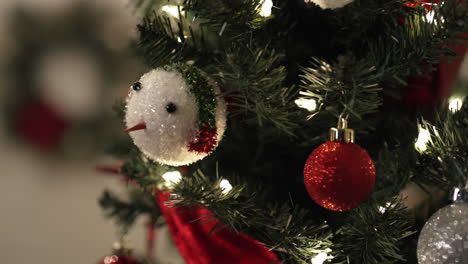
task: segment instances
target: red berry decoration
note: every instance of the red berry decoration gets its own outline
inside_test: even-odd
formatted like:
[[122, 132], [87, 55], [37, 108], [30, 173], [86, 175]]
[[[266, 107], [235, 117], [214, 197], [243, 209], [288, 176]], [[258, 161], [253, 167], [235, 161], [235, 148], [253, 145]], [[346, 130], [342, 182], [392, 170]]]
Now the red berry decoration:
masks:
[[112, 255], [104, 258], [99, 264], [140, 264], [142, 263], [129, 256], [121, 255]]
[[341, 119], [338, 124], [338, 128], [332, 128], [330, 131], [330, 141], [321, 145], [311, 153], [306, 162], [304, 169], [304, 178], [306, 189], [313, 200], [321, 206], [327, 209], [335, 211], [346, 211], [355, 208], [367, 199], [371, 193], [375, 182], [375, 177], [376, 173], [374, 163], [366, 151], [358, 145], [354, 143], [354, 131], [347, 128], [346, 120]]
[[122, 236], [119, 241], [114, 243], [113, 248], [113, 254], [109, 256], [107, 256], [101, 261], [97, 264], [141, 264], [141, 262], [132, 257], [131, 250], [132, 252], [132, 248], [125, 237], [126, 236]]

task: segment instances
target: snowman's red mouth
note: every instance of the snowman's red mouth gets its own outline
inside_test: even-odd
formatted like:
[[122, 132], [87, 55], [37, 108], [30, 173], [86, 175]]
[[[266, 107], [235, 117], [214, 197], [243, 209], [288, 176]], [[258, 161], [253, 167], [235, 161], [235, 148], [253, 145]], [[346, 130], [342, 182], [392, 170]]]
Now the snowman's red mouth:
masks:
[[134, 126], [126, 129], [126, 130], [123, 131], [127, 133], [134, 131], [146, 129], [146, 123], [143, 121]]

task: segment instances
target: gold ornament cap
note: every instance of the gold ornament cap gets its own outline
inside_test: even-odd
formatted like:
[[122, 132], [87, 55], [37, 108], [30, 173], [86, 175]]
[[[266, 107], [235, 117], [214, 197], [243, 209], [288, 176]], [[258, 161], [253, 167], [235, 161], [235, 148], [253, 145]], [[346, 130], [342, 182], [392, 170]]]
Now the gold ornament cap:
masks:
[[338, 141], [348, 143], [354, 143], [354, 130], [347, 127], [347, 120], [343, 118], [339, 118], [337, 126], [336, 128], [332, 128], [330, 129], [329, 138], [330, 141]]

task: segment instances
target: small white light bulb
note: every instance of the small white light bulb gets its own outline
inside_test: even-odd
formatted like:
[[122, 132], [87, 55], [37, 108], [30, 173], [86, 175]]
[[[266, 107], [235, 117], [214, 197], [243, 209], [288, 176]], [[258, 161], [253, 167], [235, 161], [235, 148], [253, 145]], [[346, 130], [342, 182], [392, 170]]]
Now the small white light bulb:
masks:
[[386, 208], [382, 206], [379, 206], [379, 211], [382, 215], [383, 214], [386, 212]]
[[434, 15], [435, 15], [434, 11], [430, 11], [426, 13], [426, 18], [427, 22], [432, 23], [434, 22]]
[[431, 136], [429, 131], [421, 127], [419, 129], [419, 134], [416, 142], [415, 143], [415, 148], [418, 152], [422, 153], [426, 151], [427, 149], [427, 143], [431, 140]]
[[387, 211], [387, 209], [394, 207], [391, 202], [388, 202], [384, 205], [386, 206], [379, 206], [379, 211], [382, 215], [383, 214]]
[[169, 184], [167, 185], [174, 185], [180, 182], [182, 178], [182, 176], [180, 172], [178, 171], [172, 171], [170, 172], [166, 172], [166, 173], [162, 175], [163, 179]]
[[225, 194], [230, 193], [228, 192], [232, 190], [232, 186], [228, 180], [224, 179], [220, 181], [219, 188], [222, 189], [222, 193]]
[[317, 101], [316, 99], [300, 98], [294, 101], [295, 103], [298, 107], [303, 108], [311, 112], [315, 112], [317, 110], [318, 106]]
[[[435, 19], [435, 15], [437, 11], [438, 10], [434, 10], [437, 8], [437, 3], [424, 3], [424, 6], [430, 6], [431, 10], [427, 12], [425, 17], [427, 22], [431, 24], [438, 25], [438, 21], [436, 20]], [[445, 21], [443, 17], [440, 17], [440, 20], [443, 24]]]
[[[161, 9], [162, 11], [167, 13], [176, 18], [179, 18], [179, 11], [178, 6], [174, 5], [163, 5]], [[182, 10], [181, 12], [182, 16], [184, 14]]]
[[264, 0], [261, 6], [259, 14], [264, 17], [267, 17], [271, 15], [271, 10], [273, 6], [272, 0]]
[[311, 264], [323, 264], [325, 260], [329, 259], [328, 256], [329, 255], [325, 252], [321, 252], [311, 259]]
[[460, 110], [463, 104], [463, 100], [460, 98], [454, 97], [449, 99], [449, 110], [453, 113], [454, 113]]

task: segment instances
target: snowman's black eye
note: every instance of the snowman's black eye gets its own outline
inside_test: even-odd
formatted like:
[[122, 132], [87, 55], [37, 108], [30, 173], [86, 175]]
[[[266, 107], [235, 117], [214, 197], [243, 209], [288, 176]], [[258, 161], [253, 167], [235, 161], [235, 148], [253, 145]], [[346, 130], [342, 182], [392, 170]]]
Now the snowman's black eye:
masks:
[[134, 83], [131, 87], [132, 89], [136, 91], [140, 91], [142, 89], [141, 84], [140, 82], [138, 82]]
[[168, 103], [165, 108], [167, 109], [165, 110], [169, 113], [174, 113], [177, 109], [176, 105], [175, 104], [171, 102], [172, 103]]

